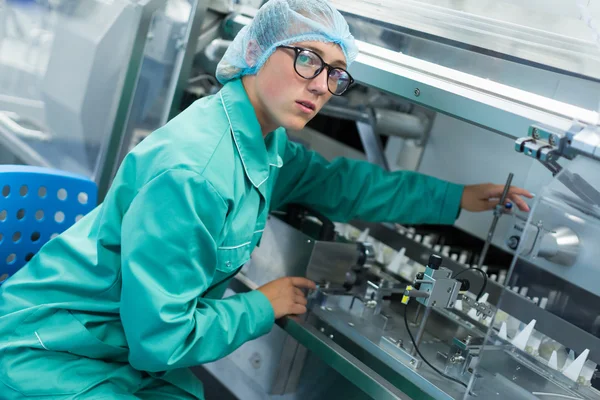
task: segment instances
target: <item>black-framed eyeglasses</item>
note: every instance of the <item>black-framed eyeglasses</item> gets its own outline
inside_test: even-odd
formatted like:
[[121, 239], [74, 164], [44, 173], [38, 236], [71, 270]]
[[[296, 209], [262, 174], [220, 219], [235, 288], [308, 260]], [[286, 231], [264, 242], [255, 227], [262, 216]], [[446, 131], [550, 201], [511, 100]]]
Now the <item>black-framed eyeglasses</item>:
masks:
[[344, 68], [334, 67], [326, 63], [319, 54], [309, 49], [292, 46], [278, 46], [282, 48], [290, 49], [295, 51], [294, 67], [297, 74], [304, 79], [313, 79], [321, 74], [322, 70], [327, 68], [328, 84], [328, 91], [334, 95], [340, 96], [345, 92], [354, 81], [350, 74]]

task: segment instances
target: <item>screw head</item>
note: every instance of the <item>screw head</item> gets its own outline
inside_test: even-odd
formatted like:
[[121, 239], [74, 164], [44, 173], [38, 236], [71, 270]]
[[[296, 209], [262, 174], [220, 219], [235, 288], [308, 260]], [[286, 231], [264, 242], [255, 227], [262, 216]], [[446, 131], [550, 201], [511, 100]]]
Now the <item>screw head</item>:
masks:
[[416, 88], [414, 91], [414, 95], [417, 97], [421, 96], [420, 95], [420, 89]]
[[348, 322], [348, 324], [350, 327], [354, 327], [355, 326], [352, 322]]
[[410, 362], [410, 364], [414, 366], [416, 363], [417, 362], [413, 359], [411, 359]]
[[554, 146], [556, 143], [556, 139], [554, 135], [550, 135], [549, 140], [549, 144]]
[[540, 137], [539, 132], [537, 128], [534, 128], [532, 131], [532, 135], [534, 139], [539, 139]]

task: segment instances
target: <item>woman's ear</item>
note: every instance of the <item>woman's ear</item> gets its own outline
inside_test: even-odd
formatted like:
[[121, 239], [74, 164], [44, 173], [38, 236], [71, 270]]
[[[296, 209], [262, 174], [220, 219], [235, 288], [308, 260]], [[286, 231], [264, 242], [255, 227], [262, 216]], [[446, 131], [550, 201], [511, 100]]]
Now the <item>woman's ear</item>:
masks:
[[252, 39], [248, 41], [248, 44], [246, 49], [245, 60], [246, 62], [249, 67], [254, 67], [261, 54], [261, 49], [256, 40]]

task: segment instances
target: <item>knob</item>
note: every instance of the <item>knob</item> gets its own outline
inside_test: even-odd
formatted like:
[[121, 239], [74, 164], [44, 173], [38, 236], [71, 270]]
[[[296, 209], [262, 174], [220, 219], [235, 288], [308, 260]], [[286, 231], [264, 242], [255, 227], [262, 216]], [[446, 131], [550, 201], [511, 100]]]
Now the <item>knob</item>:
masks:
[[507, 245], [510, 249], [515, 250], [517, 249], [520, 239], [518, 236], [511, 236], [507, 241]]
[[429, 257], [429, 261], [427, 266], [433, 270], [438, 270], [442, 263], [443, 258], [437, 255], [433, 254]]
[[374, 263], [376, 256], [374, 248], [372, 244], [361, 242], [357, 242], [358, 257], [357, 264], [361, 266], [369, 265]]

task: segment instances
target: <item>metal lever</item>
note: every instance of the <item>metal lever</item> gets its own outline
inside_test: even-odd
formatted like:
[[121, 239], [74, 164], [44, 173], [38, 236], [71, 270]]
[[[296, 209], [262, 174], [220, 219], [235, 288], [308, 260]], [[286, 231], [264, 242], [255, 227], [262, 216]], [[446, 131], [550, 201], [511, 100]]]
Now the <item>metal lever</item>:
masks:
[[478, 261], [478, 268], [481, 268], [486, 256], [492, 241], [499, 218], [501, 217], [504, 211], [505, 206], [506, 198], [508, 194], [514, 175], [513, 173], [509, 173], [502, 195], [498, 204], [494, 210], [494, 217], [492, 223], [488, 232], [486, 240]]

